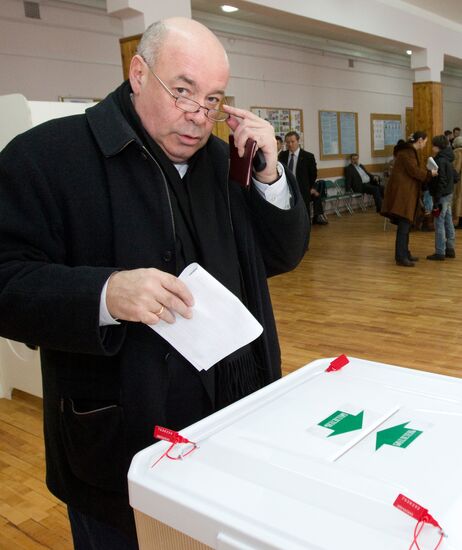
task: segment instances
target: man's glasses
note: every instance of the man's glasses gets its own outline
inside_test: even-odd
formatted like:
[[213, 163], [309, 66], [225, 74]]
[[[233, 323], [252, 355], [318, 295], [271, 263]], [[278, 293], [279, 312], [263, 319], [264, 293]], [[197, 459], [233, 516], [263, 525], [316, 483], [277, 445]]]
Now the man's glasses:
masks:
[[225, 122], [230, 116], [229, 114], [217, 109], [205, 107], [196, 101], [183, 96], [176, 96], [150, 67], [147, 65], [149, 70], [162, 86], [175, 101], [175, 107], [182, 111], [192, 113], [198, 113], [203, 108], [208, 119], [214, 122]]

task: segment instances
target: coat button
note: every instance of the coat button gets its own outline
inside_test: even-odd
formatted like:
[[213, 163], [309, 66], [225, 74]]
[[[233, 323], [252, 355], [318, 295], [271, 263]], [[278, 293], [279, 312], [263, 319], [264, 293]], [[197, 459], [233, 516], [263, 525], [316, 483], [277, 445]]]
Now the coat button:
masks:
[[162, 255], [162, 258], [164, 262], [170, 262], [172, 259], [172, 252], [169, 250], [165, 251], [164, 251]]

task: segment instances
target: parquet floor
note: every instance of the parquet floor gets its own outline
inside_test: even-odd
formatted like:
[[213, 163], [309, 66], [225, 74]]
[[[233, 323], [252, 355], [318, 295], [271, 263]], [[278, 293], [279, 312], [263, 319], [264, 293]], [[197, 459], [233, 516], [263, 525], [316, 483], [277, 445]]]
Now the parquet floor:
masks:
[[[422, 258], [416, 267], [408, 269], [395, 266], [393, 256], [395, 232], [393, 226], [384, 231], [383, 219], [371, 211], [340, 218], [330, 217], [330, 226], [313, 228], [310, 250], [297, 271], [270, 279], [270, 285], [282, 349], [284, 372], [288, 373], [318, 358], [342, 354], [455, 376], [462, 376], [462, 306], [460, 298], [462, 283], [462, 246], [455, 245], [460, 259], [432, 262], [425, 260], [426, 255], [433, 252], [433, 234], [411, 232], [411, 251]], [[65, 509], [47, 490], [44, 484], [44, 457], [40, 400], [15, 391], [13, 400], [0, 399], [0, 550], [68, 550], [72, 547]], [[462, 231], [456, 235], [462, 240]]]

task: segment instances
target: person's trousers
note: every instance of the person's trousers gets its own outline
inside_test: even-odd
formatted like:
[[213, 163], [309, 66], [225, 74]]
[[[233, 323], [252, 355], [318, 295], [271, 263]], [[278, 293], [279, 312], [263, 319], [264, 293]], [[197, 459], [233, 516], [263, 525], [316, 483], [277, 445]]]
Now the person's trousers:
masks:
[[426, 212], [431, 212], [433, 207], [433, 202], [432, 197], [429, 191], [427, 190], [425, 191], [424, 191], [422, 199], [424, 207]]
[[363, 184], [361, 192], [363, 193], [372, 195], [374, 200], [376, 211], [378, 214], [381, 210], [382, 200], [382, 192], [380, 186], [371, 184]]
[[409, 246], [409, 234], [411, 226], [411, 222], [403, 218], [399, 218], [397, 225], [396, 239], [395, 248], [395, 258], [397, 261], [408, 260], [410, 255]]
[[447, 249], [454, 249], [455, 245], [455, 232], [452, 217], [452, 212], [451, 208], [452, 204], [452, 194], [444, 196], [440, 199], [441, 208], [440, 216], [434, 218], [435, 232], [435, 253], [441, 255], [445, 255]]
[[139, 550], [138, 542], [135, 535], [131, 538], [125, 533], [114, 528], [78, 511], [71, 507], [68, 507], [68, 512], [71, 528], [74, 546], [74, 550]]

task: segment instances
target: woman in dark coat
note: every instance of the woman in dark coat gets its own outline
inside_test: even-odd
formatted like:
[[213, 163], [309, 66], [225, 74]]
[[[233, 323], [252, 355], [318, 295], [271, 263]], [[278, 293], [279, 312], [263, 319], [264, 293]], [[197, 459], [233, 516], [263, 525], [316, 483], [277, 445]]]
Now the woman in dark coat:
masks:
[[392, 173], [386, 189], [381, 211], [382, 215], [388, 217], [392, 223], [397, 225], [395, 252], [396, 265], [408, 267], [413, 267], [417, 258], [413, 257], [409, 250], [409, 232], [416, 216], [422, 185], [430, 181], [432, 175], [436, 175], [436, 170], [431, 172], [420, 165], [417, 151], [423, 149], [427, 142], [427, 135], [423, 132], [418, 131], [413, 134], [408, 142], [397, 146], [394, 151], [395, 160]]

